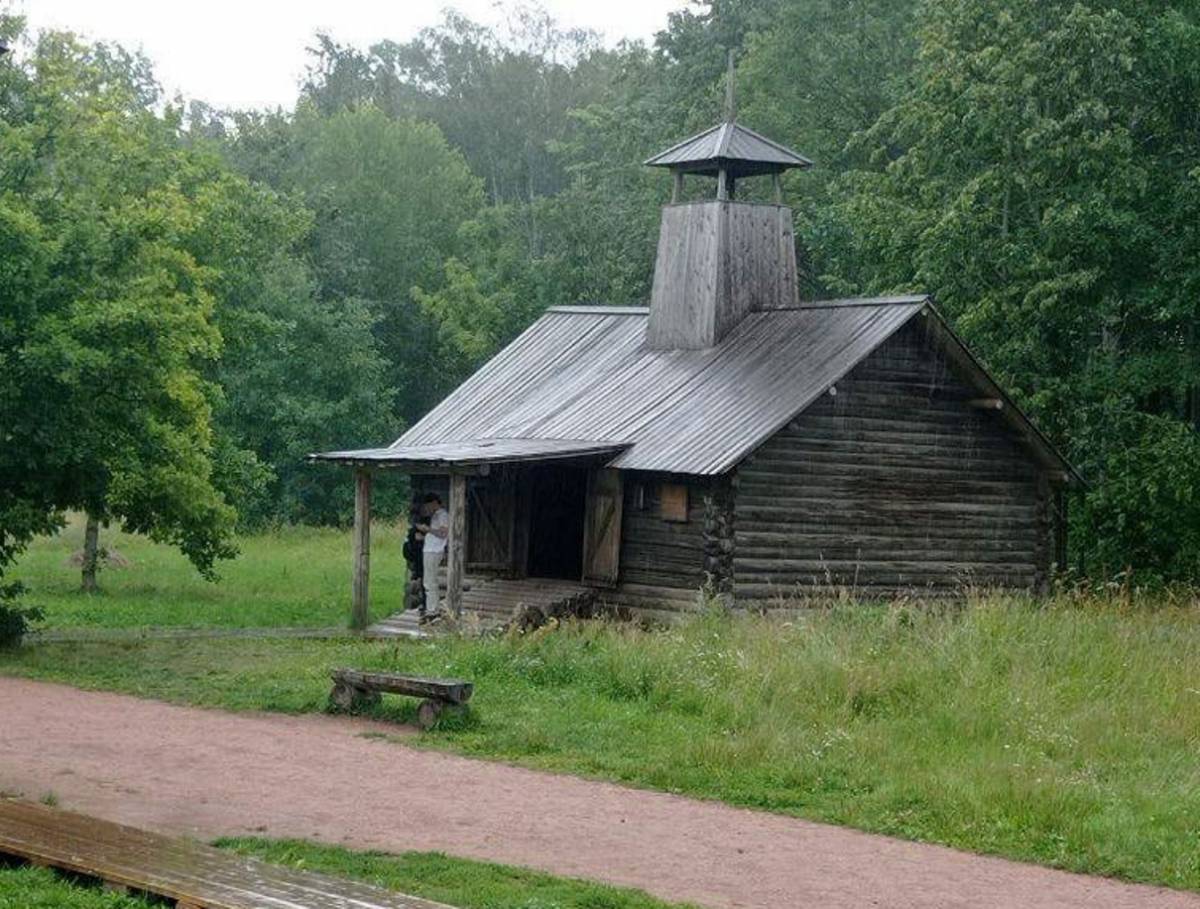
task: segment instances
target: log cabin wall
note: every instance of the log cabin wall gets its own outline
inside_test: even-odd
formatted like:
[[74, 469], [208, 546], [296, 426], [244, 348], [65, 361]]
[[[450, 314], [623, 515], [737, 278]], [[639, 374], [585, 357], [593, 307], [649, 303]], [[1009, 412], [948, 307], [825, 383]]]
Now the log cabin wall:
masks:
[[929, 341], [923, 324], [915, 322], [905, 327], [788, 425], [760, 447], [737, 469], [734, 586], [738, 606], [775, 605], [797, 594], [846, 590], [864, 597], [902, 592], [951, 593], [970, 587], [1041, 588], [1047, 580], [1053, 545], [1050, 520], [1052, 490], [1035, 459], [1007, 428], [999, 413], [987, 409]]
[[[729, 489], [726, 481], [713, 482], [694, 477], [632, 471], [626, 471], [623, 477], [624, 493], [619, 583], [603, 595], [609, 603], [632, 608], [649, 615], [695, 609], [699, 591], [706, 581], [706, 553], [712, 550], [715, 524], [714, 502], [722, 501], [722, 491]], [[670, 510], [679, 500], [667, 502], [668, 516], [664, 516], [664, 488], [669, 495], [681, 488], [686, 491], [686, 520], [680, 520], [683, 515]], [[724, 526], [732, 528], [730, 516]], [[732, 538], [726, 546], [732, 550]]]

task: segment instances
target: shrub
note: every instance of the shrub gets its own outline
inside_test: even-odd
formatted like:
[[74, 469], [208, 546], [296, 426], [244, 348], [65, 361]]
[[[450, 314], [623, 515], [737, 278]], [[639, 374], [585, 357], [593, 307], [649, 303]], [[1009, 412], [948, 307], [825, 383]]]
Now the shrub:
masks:
[[0, 648], [17, 646], [33, 624], [44, 617], [41, 610], [33, 607], [19, 607], [18, 599], [24, 591], [23, 585], [16, 583], [0, 586]]
[[1092, 457], [1085, 459], [1084, 470], [1094, 485], [1083, 495], [1082, 507], [1072, 515], [1072, 532], [1086, 572], [1095, 579], [1108, 580], [1119, 574], [1138, 584], [1158, 585], [1170, 581], [1195, 582], [1200, 576], [1200, 436], [1188, 425], [1170, 418], [1117, 412], [1107, 414], [1104, 433], [1095, 440]]

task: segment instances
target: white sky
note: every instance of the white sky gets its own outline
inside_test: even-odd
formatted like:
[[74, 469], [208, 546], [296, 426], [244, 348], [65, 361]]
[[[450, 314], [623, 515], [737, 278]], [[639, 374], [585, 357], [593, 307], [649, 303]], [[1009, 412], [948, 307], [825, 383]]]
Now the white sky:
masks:
[[[439, 22], [442, 8], [452, 7], [481, 22], [492, 25], [503, 18], [494, 0], [255, 0], [0, 0], [0, 8], [26, 15], [31, 29], [68, 29], [97, 40], [114, 40], [131, 49], [141, 49], [154, 63], [157, 76], [170, 97], [179, 92], [220, 107], [292, 106], [314, 32], [326, 30], [340, 42], [363, 47], [382, 39], [407, 40], [421, 28]], [[542, 0], [542, 4], [563, 27], [586, 27], [601, 33], [607, 45], [626, 37], [648, 39], [667, 24], [667, 12], [687, 6], [687, 0]]]

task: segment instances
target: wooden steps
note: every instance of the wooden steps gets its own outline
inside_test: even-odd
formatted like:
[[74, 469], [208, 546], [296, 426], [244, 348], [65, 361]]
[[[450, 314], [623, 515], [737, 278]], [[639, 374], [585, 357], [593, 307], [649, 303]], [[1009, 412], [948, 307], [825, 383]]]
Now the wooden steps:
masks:
[[[589, 588], [576, 582], [555, 579], [537, 578], [508, 579], [496, 578], [470, 578], [464, 587], [463, 598], [463, 627], [469, 631], [487, 632], [497, 630], [507, 625], [521, 607], [535, 606], [548, 615], [553, 612], [555, 605], [588, 592]], [[394, 614], [369, 627], [366, 634], [379, 637], [424, 637], [437, 633], [438, 625], [420, 626], [415, 613], [406, 611]]]
[[24, 801], [0, 799], [0, 853], [32, 863], [98, 878], [111, 888], [141, 892], [173, 902], [177, 909], [449, 909], [445, 905], [346, 880], [271, 864], [189, 841], [167, 837], [82, 815]]

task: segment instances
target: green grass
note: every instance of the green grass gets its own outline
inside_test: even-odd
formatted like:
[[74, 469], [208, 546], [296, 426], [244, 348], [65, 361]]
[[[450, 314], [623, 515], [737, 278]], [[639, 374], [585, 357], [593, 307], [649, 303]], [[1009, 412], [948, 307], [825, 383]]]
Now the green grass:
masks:
[[81, 884], [47, 869], [28, 867], [0, 867], [0, 909], [150, 909], [150, 903], [143, 899], [103, 890], [97, 884]]
[[398, 855], [375, 852], [358, 852], [300, 841], [279, 841], [255, 839], [230, 839], [217, 842], [222, 847], [272, 862], [349, 878], [464, 909], [673, 909], [686, 909], [684, 904], [662, 902], [639, 891], [550, 875], [526, 869], [450, 857], [440, 853], [409, 852]]
[[[216, 583], [205, 581], [176, 550], [114, 529], [102, 531], [101, 544], [126, 559], [129, 566], [105, 568], [100, 573], [101, 590], [97, 595], [80, 592], [80, 570], [68, 561], [82, 548], [83, 520], [76, 515], [58, 536], [38, 539], [20, 561], [10, 577], [29, 587], [28, 604], [44, 608], [47, 628], [218, 627], [344, 627], [349, 619], [351, 546], [348, 532], [329, 528], [289, 527], [239, 540], [240, 558], [217, 566], [222, 578]], [[372, 529], [372, 617], [381, 617], [400, 608], [405, 572], [401, 551], [402, 531], [398, 525], [376, 523]]]
[[[258, 839], [230, 839], [217, 842], [218, 846], [274, 863], [361, 881], [380, 887], [466, 909], [687, 909], [684, 904], [666, 903], [635, 890], [558, 877], [525, 869], [450, 857], [442, 854], [410, 852], [398, 855], [375, 852], [357, 852], [298, 841], [277, 841]], [[0, 909], [148, 909], [152, 904], [144, 899], [105, 891], [95, 882], [83, 882], [46, 869], [0, 866]]]
[[[338, 664], [469, 677], [477, 684], [470, 717], [415, 740], [425, 746], [714, 799], [1078, 870], [1200, 890], [1200, 611], [1184, 609], [1146, 611], [988, 601], [957, 612], [845, 607], [791, 623], [707, 615], [662, 633], [600, 623], [566, 627], [517, 638], [384, 644], [360, 641], [149, 641], [127, 644], [37, 645], [0, 658], [0, 671], [208, 706], [300, 712], [323, 709], [328, 689], [327, 669]], [[403, 721], [412, 719], [412, 701], [391, 698], [379, 715]]]
[[[706, 615], [661, 632], [599, 623], [543, 630], [521, 638], [384, 643], [355, 640], [156, 640], [35, 645], [0, 656], [0, 672], [213, 707], [303, 712], [325, 709], [329, 668], [342, 665], [469, 677], [477, 689], [469, 718], [407, 742], [539, 768], [609, 779], [1063, 867], [1200, 890], [1200, 607], [1187, 605], [981, 600], [962, 610], [842, 606], [791, 621]], [[163, 548], [132, 540], [123, 546], [136, 567], [104, 575], [108, 594], [92, 599], [73, 593], [74, 572], [61, 566], [71, 545], [61, 540], [40, 541], [21, 566], [54, 625], [196, 623], [198, 612], [208, 624], [333, 624], [343, 618], [348, 569], [349, 535], [330, 531], [291, 530], [246, 541], [247, 564], [231, 565], [222, 584], [208, 587]], [[376, 604], [400, 596], [399, 534], [376, 532]], [[390, 698], [378, 716], [410, 722], [414, 702]]]

